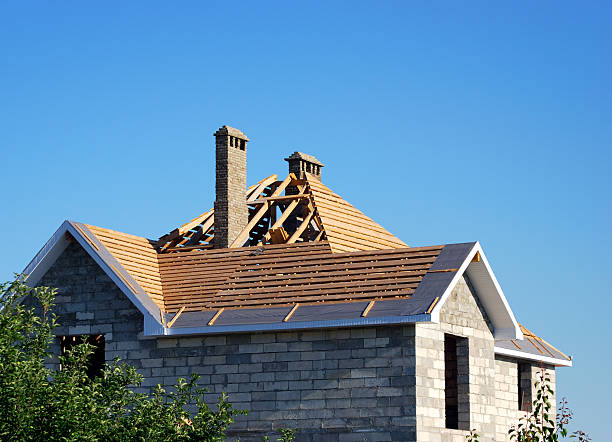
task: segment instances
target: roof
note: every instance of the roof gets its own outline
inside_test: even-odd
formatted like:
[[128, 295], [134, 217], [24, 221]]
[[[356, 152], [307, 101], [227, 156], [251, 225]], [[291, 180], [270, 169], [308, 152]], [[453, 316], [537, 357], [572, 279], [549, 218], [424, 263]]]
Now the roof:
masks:
[[[281, 182], [273, 175], [248, 188], [245, 203], [250, 206], [249, 223], [235, 243], [227, 249], [213, 249], [211, 240], [214, 235], [214, 211], [209, 211], [158, 239], [154, 240], [66, 220], [23, 272], [30, 274], [29, 283], [35, 284], [66, 247], [71, 238], [79, 242], [144, 315], [145, 335], [156, 336], [338, 327], [425, 322], [439, 322], [440, 309], [461, 277], [468, 276], [494, 328], [496, 353], [562, 365], [571, 365], [569, 358], [518, 324], [478, 242], [415, 247], [408, 246], [309, 174], [301, 181], [291, 174]], [[294, 231], [278, 234], [289, 217], [294, 217]], [[281, 193], [291, 186], [295, 192]]]
[[499, 340], [495, 340], [495, 349], [496, 353], [514, 357], [519, 356], [525, 359], [530, 359], [549, 363], [560, 366], [572, 366], [572, 358], [566, 355], [555, 347], [526, 328], [521, 324], [519, 324], [523, 335], [523, 339]]
[[160, 254], [159, 263], [164, 292], [164, 300], [167, 313], [176, 312], [184, 306], [186, 311], [214, 310], [221, 308], [231, 309], [328, 303], [409, 298], [445, 246], [439, 246], [339, 253], [333, 253], [327, 241], [313, 243], [303, 243], [189, 252], [173, 254]]
[[[278, 180], [276, 174], [264, 179], [247, 189], [246, 202], [249, 207], [249, 223], [230, 247], [234, 248], [267, 244], [290, 244], [302, 242], [314, 242], [327, 240], [332, 252], [344, 252], [408, 247], [406, 244], [324, 185], [313, 175], [305, 172], [305, 180], [299, 180], [292, 173], [283, 180]], [[156, 243], [160, 253], [172, 253], [211, 249], [214, 235], [214, 210], [211, 209], [159, 238]], [[285, 192], [290, 189], [294, 192]], [[294, 224], [288, 223], [293, 220]]]

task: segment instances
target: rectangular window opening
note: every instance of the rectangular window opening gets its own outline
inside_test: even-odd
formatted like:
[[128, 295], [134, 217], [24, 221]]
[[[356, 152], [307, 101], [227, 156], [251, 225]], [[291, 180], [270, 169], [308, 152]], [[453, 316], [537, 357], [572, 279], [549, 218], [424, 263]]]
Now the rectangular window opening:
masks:
[[445, 416], [446, 428], [452, 429], [469, 430], [470, 425], [469, 382], [469, 354], [468, 339], [452, 335], [445, 334], [444, 347], [445, 369]]
[[531, 373], [531, 364], [527, 363], [522, 363], [518, 362], [517, 364], [518, 396], [518, 409], [521, 411], [530, 412], [532, 399], [531, 394], [531, 386], [532, 382]]
[[67, 336], [59, 336], [61, 350], [61, 354], [64, 355], [74, 346], [85, 342], [95, 347], [94, 350], [88, 362], [87, 374], [90, 379], [101, 375], [103, 369], [105, 364], [105, 339], [104, 335], [71, 335]]

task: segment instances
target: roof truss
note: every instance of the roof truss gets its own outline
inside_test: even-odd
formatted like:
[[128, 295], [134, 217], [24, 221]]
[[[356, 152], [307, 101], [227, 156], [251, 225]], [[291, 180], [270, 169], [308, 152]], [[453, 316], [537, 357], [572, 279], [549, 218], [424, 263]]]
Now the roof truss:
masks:
[[[307, 181], [297, 179], [292, 173], [283, 180], [278, 180], [276, 175], [272, 175], [247, 189], [246, 202], [249, 208], [249, 222], [229, 248], [267, 244], [287, 244], [306, 241], [320, 241], [325, 239], [323, 226], [312, 199], [310, 187]], [[214, 210], [211, 209], [182, 226], [163, 236], [158, 241], [158, 250], [162, 253], [171, 253], [212, 248], [214, 235]]]

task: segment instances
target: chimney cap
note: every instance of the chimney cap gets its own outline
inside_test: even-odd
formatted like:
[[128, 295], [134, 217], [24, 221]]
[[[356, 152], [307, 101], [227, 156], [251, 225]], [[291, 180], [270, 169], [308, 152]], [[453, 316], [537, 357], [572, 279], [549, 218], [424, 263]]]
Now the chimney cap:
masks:
[[223, 125], [222, 127], [217, 130], [214, 134], [215, 138], [216, 137], [220, 135], [228, 135], [245, 140], [246, 141], [250, 141], [245, 134], [241, 131], [235, 128], [227, 126], [228, 125]]
[[296, 151], [287, 158], [283, 159], [286, 161], [296, 160], [301, 160], [318, 165], [319, 166], [324, 167], [324, 164], [319, 161], [318, 159], [311, 155]]

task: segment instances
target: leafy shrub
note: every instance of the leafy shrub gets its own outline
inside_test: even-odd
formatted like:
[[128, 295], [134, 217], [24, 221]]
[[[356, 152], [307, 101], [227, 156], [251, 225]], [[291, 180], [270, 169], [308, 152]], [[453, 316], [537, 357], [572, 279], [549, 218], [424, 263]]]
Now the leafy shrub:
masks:
[[[189, 380], [180, 379], [172, 391], [166, 391], [159, 384], [151, 394], [133, 393], [133, 388], [141, 385], [143, 378], [134, 367], [116, 360], [106, 366], [100, 376], [90, 379], [87, 374], [88, 362], [94, 347], [85, 343], [75, 346], [60, 358], [62, 370], [52, 370], [45, 366], [51, 356], [49, 348], [53, 341], [53, 329], [58, 325], [52, 309], [56, 291], [47, 287], [29, 288], [18, 279], [0, 285], [0, 440], [14, 441], [33, 440], [56, 441], [132, 441], [220, 441], [226, 438], [225, 432], [236, 415], [244, 412], [233, 408], [224, 394], [219, 398], [215, 410], [208, 407], [203, 400], [205, 389], [198, 387], [198, 375], [194, 374]], [[189, 404], [194, 404], [197, 411], [193, 417], [186, 409]]]

